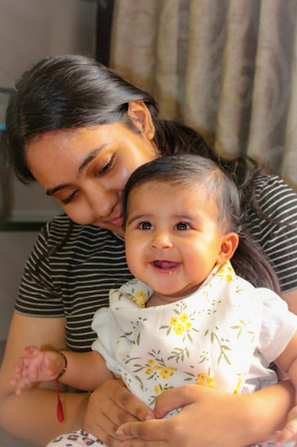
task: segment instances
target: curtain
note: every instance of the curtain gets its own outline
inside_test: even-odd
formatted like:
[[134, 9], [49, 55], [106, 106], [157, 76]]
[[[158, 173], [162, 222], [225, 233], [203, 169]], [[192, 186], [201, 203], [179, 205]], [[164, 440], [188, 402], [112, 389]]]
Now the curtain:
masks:
[[222, 156], [235, 157], [242, 152], [256, 159], [265, 172], [278, 174], [297, 191], [297, 0], [115, 0], [113, 18], [110, 65], [140, 87], [150, 92], [159, 101], [162, 117], [177, 120], [198, 130]]

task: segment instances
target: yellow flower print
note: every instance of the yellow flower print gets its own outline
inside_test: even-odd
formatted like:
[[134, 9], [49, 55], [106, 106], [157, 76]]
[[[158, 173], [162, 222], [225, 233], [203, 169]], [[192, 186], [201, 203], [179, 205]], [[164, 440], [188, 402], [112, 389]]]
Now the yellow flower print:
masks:
[[152, 359], [148, 359], [146, 363], [150, 365], [152, 365], [156, 362]]
[[182, 315], [181, 315], [179, 319], [180, 319], [181, 322], [186, 323], [188, 319], [188, 315], [184, 314]]
[[174, 332], [178, 335], [182, 335], [184, 331], [185, 328], [184, 327], [182, 324], [177, 324], [179, 325], [174, 328]]
[[226, 280], [226, 282], [231, 282], [233, 280], [233, 276], [231, 274], [227, 274], [225, 278]]
[[136, 293], [136, 297], [144, 300], [145, 298], [146, 300], [146, 293], [143, 291], [139, 291]]
[[186, 329], [190, 329], [192, 327], [192, 323], [191, 322], [187, 322], [186, 325]]
[[197, 375], [198, 381], [199, 382], [203, 382], [205, 381], [207, 376], [205, 375], [207, 374], [201, 373]]
[[175, 326], [178, 322], [178, 321], [177, 317], [172, 317], [170, 320], [170, 324], [171, 326]]
[[242, 377], [241, 376], [233, 393], [234, 394], [238, 394], [239, 392], [239, 390], [241, 386], [242, 381]]
[[207, 374], [201, 373], [197, 375], [197, 379], [198, 379], [196, 383], [197, 385], [210, 387], [211, 388], [215, 388], [214, 385], [214, 377], [210, 376], [208, 377], [205, 375]]
[[219, 274], [223, 274], [225, 271], [225, 270], [223, 267], [219, 269], [218, 272]]
[[170, 371], [175, 371], [178, 369], [174, 367], [168, 367], [167, 369]]
[[153, 367], [156, 369], [161, 369], [161, 366], [157, 364]]
[[134, 297], [133, 296], [132, 301], [137, 304], [138, 303], [138, 299]]
[[173, 372], [166, 368], [162, 368], [159, 374], [159, 375], [165, 379], [166, 379], [172, 376], [173, 374]]
[[143, 300], [139, 300], [138, 304], [140, 305], [138, 306], [145, 308], [146, 301], [142, 299]]
[[214, 388], [214, 377], [211, 376], [207, 378], [206, 381], [208, 387], [213, 388]]
[[154, 388], [155, 395], [156, 394], [162, 393], [161, 394], [166, 391], [167, 391], [167, 388], [165, 387], [155, 385]]
[[153, 369], [148, 367], [147, 369], [146, 367], [145, 373], [149, 375], [153, 374], [154, 370]]

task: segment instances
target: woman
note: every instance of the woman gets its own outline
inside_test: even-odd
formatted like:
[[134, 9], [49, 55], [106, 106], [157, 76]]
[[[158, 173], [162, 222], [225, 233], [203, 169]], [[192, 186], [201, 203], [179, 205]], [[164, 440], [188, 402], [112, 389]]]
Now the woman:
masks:
[[[38, 387], [28, 390], [21, 396], [14, 396], [9, 383], [14, 363], [26, 345], [49, 346], [57, 350], [68, 348], [77, 351], [88, 351], [94, 338], [90, 325], [94, 311], [108, 302], [108, 291], [132, 278], [125, 261], [120, 201], [123, 188], [130, 174], [141, 164], [167, 153], [192, 151], [213, 159], [217, 158], [194, 131], [174, 123], [160, 120], [157, 105], [151, 96], [125, 81], [115, 73], [92, 60], [79, 56], [57, 56], [43, 59], [21, 78], [10, 100], [7, 112], [7, 136], [15, 171], [23, 182], [37, 181], [47, 193], [58, 201], [66, 214], [56, 218], [42, 230], [26, 266], [9, 334], [1, 375], [0, 397], [0, 420], [3, 427], [17, 436], [44, 444], [60, 433], [73, 430], [82, 426], [110, 446], [119, 446], [121, 442], [115, 433], [122, 422], [151, 420], [126, 426], [125, 430], [139, 439], [125, 441], [125, 446], [210, 445], [222, 438], [221, 446], [238, 447], [266, 438], [282, 424], [293, 401], [293, 393], [289, 383], [282, 383], [248, 396], [232, 396], [198, 387], [195, 395], [184, 387], [162, 394], [156, 405], [155, 414], [128, 392], [120, 381], [108, 381], [92, 394], [65, 393], [62, 398], [66, 419], [63, 429], [55, 419], [56, 396], [54, 391]], [[234, 162], [222, 162], [225, 169], [235, 177], [242, 194], [247, 224], [273, 264], [281, 284], [283, 296], [294, 311], [297, 283], [297, 255], [293, 252], [297, 244], [297, 197], [279, 178], [258, 175], [254, 165], [242, 158]], [[160, 421], [153, 419], [181, 406], [186, 408], [171, 420]]]

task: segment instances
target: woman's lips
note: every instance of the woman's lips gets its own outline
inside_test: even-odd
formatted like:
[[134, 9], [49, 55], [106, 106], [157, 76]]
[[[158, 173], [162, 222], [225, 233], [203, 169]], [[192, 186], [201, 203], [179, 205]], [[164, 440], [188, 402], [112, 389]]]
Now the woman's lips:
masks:
[[109, 222], [112, 224], [116, 226], [122, 226], [123, 222], [123, 218], [121, 217], [117, 217], [119, 218], [116, 218]]

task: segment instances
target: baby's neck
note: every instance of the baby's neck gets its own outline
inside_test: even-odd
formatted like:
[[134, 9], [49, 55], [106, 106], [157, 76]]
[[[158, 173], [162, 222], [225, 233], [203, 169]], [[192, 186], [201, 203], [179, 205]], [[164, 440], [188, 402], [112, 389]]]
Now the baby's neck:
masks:
[[194, 292], [192, 292], [189, 294], [182, 296], [172, 297], [174, 296], [166, 296], [158, 294], [154, 292], [151, 296], [147, 302], [145, 308], [154, 307], [165, 305], [166, 305], [179, 301], [186, 298]]

